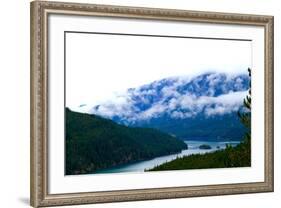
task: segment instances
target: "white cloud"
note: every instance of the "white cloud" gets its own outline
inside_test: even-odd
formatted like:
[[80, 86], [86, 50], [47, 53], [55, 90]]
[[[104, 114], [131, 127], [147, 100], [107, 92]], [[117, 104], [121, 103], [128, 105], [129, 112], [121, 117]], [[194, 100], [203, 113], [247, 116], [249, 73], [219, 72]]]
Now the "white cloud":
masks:
[[219, 82], [220, 82], [221, 78], [220, 76], [217, 76], [217, 74], [211, 74], [207, 76], [207, 80], [209, 81], [209, 84], [211, 87], [214, 86]]
[[164, 102], [161, 100], [146, 110], [137, 113], [137, 109], [133, 109], [134, 103], [128, 99], [126, 103], [109, 103], [102, 105], [97, 109], [91, 112], [97, 114], [107, 117], [119, 116], [129, 121], [142, 120], [147, 120], [158, 117], [166, 113], [170, 113], [171, 117], [176, 118], [187, 118], [195, 116], [199, 113], [204, 113], [207, 117], [217, 115], [221, 115], [236, 112], [242, 105], [243, 98], [247, 95], [248, 91], [241, 91], [237, 92], [232, 92], [218, 96], [219, 97], [203, 96], [197, 97], [193, 95], [183, 95], [176, 98], [172, 98], [169, 102]]
[[194, 114], [189, 112], [184, 112], [186, 113], [179, 111], [174, 111], [171, 113], [171, 117], [176, 119], [180, 119], [189, 118], [193, 116], [194, 116]]
[[214, 98], [212, 98], [210, 103], [215, 105], [214, 106], [214, 107], [207, 106], [207, 107], [205, 110], [205, 114], [206, 116], [221, 115], [234, 112], [237, 112], [240, 107], [241, 107], [243, 102], [243, 98], [247, 95], [247, 91], [241, 91], [239, 92], [231, 92], [227, 94]]
[[176, 91], [176, 86], [174, 85], [172, 86], [168, 86], [163, 88], [161, 91], [164, 97], [168, 97], [170, 96], [177, 97], [181, 95]]
[[[79, 107], [80, 111], [86, 110], [91, 113], [100, 115], [109, 118], [116, 116], [126, 121], [133, 122], [139, 120], [147, 120], [158, 117], [166, 113], [170, 115], [173, 118], [187, 118], [195, 116], [200, 113], [204, 114], [208, 117], [216, 115], [221, 115], [231, 113], [237, 111], [242, 105], [243, 99], [248, 93], [243, 85], [243, 80], [236, 76], [225, 76], [221, 74], [210, 74], [207, 78], [209, 85], [207, 93], [202, 94], [200, 91], [204, 92], [198, 82], [203, 78], [201, 76], [191, 80], [190, 78], [175, 78], [168, 80], [171, 81], [168, 86], [164, 86], [160, 91], [155, 89], [157, 86], [160, 87], [160, 82], [154, 82], [152, 86], [148, 85], [133, 89], [132, 88], [121, 94], [117, 94], [112, 98], [91, 109], [90, 110], [88, 105]], [[194, 89], [179, 93], [179, 87], [184, 86], [191, 81], [194, 83], [194, 79], [198, 86], [197, 90]], [[215, 90], [218, 90], [218, 86], [225, 91], [225, 93], [215, 97], [214, 94]], [[235, 92], [228, 87], [225, 87], [230, 81], [235, 90]], [[226, 79], [226, 82], [219, 82], [220, 79]], [[153, 98], [153, 103], [148, 97]]]
[[166, 111], [167, 107], [168, 106], [158, 103], [157, 103], [147, 110], [144, 111], [137, 115], [136, 116], [138, 120], [145, 120], [157, 117]]

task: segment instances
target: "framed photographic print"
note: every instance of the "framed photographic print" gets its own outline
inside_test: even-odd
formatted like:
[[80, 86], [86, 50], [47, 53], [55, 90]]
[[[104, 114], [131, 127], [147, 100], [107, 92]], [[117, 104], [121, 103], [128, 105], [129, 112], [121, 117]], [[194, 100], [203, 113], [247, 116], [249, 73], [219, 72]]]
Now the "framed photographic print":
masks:
[[159, 199], [216, 195], [265, 192], [273, 191], [273, 17], [269, 16], [145, 8], [53, 2], [35, 1], [31, 3], [31, 205], [35, 207]]

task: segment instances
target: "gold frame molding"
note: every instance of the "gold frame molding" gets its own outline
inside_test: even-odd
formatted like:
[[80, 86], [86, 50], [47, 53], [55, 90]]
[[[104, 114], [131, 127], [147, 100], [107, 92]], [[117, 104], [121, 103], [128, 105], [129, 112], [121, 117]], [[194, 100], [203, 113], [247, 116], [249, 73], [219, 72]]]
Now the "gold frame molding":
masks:
[[[54, 2], [44, 1], [35, 1], [31, 3], [31, 113], [31, 186], [30, 196], [31, 205], [35, 207], [97, 203], [129, 201], [161, 199], [216, 195], [239, 194], [245, 193], [272, 192], [274, 188], [273, 172], [273, 112], [274, 114], [273, 104], [273, 16], [267, 16], [243, 14], [236, 14], [209, 12], [176, 10], [151, 8], [130, 7], [86, 4]], [[47, 19], [48, 15], [53, 13], [77, 15], [101, 16], [148, 19], [155, 20], [163, 20], [180, 21], [238, 25], [254, 25], [264, 27], [265, 35], [265, 81], [265, 109], [264, 113], [265, 117], [265, 132], [264, 136], [265, 140], [265, 177], [264, 182], [234, 184], [212, 185], [180, 187], [117, 191], [94, 192], [65, 194], [48, 194], [48, 187], [47, 157], [48, 141], [48, 98], [47, 33]]]

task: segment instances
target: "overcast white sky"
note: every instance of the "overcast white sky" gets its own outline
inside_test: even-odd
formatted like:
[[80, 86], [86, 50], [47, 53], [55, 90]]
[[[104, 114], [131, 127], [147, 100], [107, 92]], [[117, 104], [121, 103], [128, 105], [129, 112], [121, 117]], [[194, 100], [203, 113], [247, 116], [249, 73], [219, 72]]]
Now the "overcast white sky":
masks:
[[130, 36], [110, 35], [71, 33], [67, 33], [66, 38], [66, 106], [74, 109], [83, 104], [87, 104], [92, 106], [112, 98], [118, 93], [122, 92], [129, 88], [136, 87], [164, 78], [174, 76], [192, 76], [209, 71], [213, 71], [229, 73], [247, 73], [247, 68], [252, 66], [251, 47], [251, 41], [242, 41], [178, 38], [152, 37]]

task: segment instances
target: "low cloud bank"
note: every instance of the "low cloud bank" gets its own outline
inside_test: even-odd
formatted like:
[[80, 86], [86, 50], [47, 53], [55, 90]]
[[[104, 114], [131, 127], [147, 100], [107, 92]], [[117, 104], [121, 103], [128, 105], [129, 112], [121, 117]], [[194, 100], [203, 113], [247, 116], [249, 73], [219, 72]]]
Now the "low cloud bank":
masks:
[[203, 113], [207, 117], [228, 114], [233, 112], [237, 112], [243, 103], [243, 99], [247, 94], [248, 85], [247, 87], [248, 76], [242, 75], [231, 76], [224, 74], [212, 73], [199, 76], [192, 79], [183, 77], [173, 78], [156, 81], [148, 85], [142, 86], [138, 88], [130, 89], [125, 93], [121, 95], [117, 95], [114, 99], [100, 104], [90, 109], [89, 113], [100, 115], [109, 118], [117, 118], [126, 122], [131, 123], [142, 120], [147, 120], [165, 115], [168, 115], [175, 119], [181, 119], [193, 117]]

